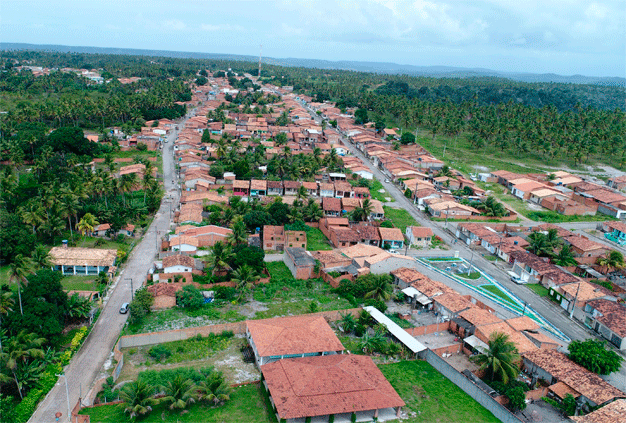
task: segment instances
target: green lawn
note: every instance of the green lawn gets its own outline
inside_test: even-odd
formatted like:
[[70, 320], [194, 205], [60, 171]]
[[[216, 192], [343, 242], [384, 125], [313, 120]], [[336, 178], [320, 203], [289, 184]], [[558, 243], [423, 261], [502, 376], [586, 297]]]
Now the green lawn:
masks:
[[[269, 413], [260, 384], [242, 386], [234, 389], [230, 400], [220, 407], [212, 407], [198, 403], [193, 404], [184, 411], [171, 411], [166, 405], [157, 405], [148, 416], [136, 420], [146, 423], [169, 422], [180, 422], [207, 423], [211, 422], [232, 423], [268, 422], [276, 422], [275, 416]], [[81, 409], [80, 414], [90, 414], [91, 423], [114, 423], [135, 421], [129, 419], [128, 415], [123, 413], [123, 408], [119, 405], [107, 405], [98, 407]]]
[[526, 284], [525, 286], [534, 292], [538, 295], [544, 297], [549, 297], [549, 290], [540, 284]]
[[494, 285], [483, 285], [479, 287], [479, 288], [492, 294], [511, 304], [515, 306], [519, 305], [518, 304], [514, 302], [511, 298], [496, 286]]
[[316, 228], [311, 228], [306, 232], [307, 239], [307, 243], [306, 250], [309, 251], [328, 250], [332, 250], [332, 247], [329, 242], [327, 238], [320, 229]]
[[395, 227], [400, 229], [404, 235], [407, 226], [419, 226], [415, 219], [404, 209], [397, 209], [387, 206], [383, 206], [385, 213], [385, 217], [391, 221]]
[[[374, 178], [372, 182], [370, 190], [370, 194], [373, 199], [378, 200], [384, 202], [388, 202], [387, 197], [388, 198], [392, 197], [387, 193], [382, 184], [379, 180]], [[383, 192], [379, 192], [382, 188]]]
[[420, 413], [416, 417], [403, 420], [403, 422], [472, 423], [484, 423], [498, 422], [499, 420], [425, 361], [403, 361], [398, 363], [379, 365], [379, 368], [406, 404], [404, 410]]
[[234, 339], [231, 333], [231, 337], [221, 335], [211, 335], [204, 337], [200, 336], [184, 340], [158, 344], [161, 351], [169, 351], [170, 355], [167, 357], [164, 356], [160, 359], [156, 359], [149, 354], [153, 346], [140, 347], [132, 349], [134, 354], [129, 354], [129, 357], [136, 354], [146, 354], [151, 363], [159, 363], [164, 364], [179, 363], [188, 361], [205, 359], [211, 357], [215, 352], [224, 350], [230, 346]]
[[480, 272], [470, 272], [469, 276], [467, 273], [458, 273], [457, 276], [462, 277], [460, 278], [475, 280], [480, 278], [481, 276]]
[[99, 287], [95, 280], [96, 276], [65, 276], [61, 281], [63, 288], [67, 290], [76, 290], [95, 291], [99, 291]]

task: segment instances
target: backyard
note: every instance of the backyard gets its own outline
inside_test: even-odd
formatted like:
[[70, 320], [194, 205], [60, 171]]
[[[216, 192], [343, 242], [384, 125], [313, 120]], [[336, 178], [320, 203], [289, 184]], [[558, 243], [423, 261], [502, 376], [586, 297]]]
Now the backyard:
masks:
[[[265, 422], [277, 422], [274, 414], [269, 414], [265, 395], [262, 391], [259, 384], [251, 384], [235, 388], [230, 397], [230, 401], [219, 407], [213, 407], [198, 403], [193, 404], [183, 411], [172, 411], [165, 404], [156, 405], [150, 414], [138, 420], [146, 423], [167, 422], [189, 422], [198, 423], [211, 422], [234, 423]], [[133, 421], [123, 412], [123, 408], [119, 405], [105, 405], [92, 408], [85, 408], [79, 413], [90, 415], [91, 423], [115, 423]]]
[[428, 363], [424, 361], [403, 361], [398, 363], [378, 365], [381, 371], [407, 405], [402, 409], [409, 413], [409, 418], [401, 421], [411, 422], [466, 423], [495, 422], [499, 421], [486, 409], [446, 378]]
[[286, 265], [282, 262], [268, 262], [267, 266], [271, 279], [269, 283], [256, 286], [249, 301], [242, 303], [237, 303], [234, 299], [220, 300], [210, 304], [206, 304], [198, 310], [193, 311], [177, 308], [152, 312], [145, 317], [141, 324], [128, 325], [124, 330], [125, 335], [225, 323], [235, 322], [250, 319], [260, 319], [281, 316], [303, 314], [316, 311], [338, 310], [352, 308], [349, 301], [332, 292], [332, 287], [320, 279], [300, 280], [295, 280]]
[[385, 213], [385, 218], [391, 221], [395, 227], [400, 229], [404, 235], [407, 226], [420, 226], [412, 216], [406, 210], [402, 209], [398, 209], [387, 206], [383, 206]]
[[306, 250], [308, 251], [331, 250], [332, 248], [328, 240], [321, 230], [317, 228], [311, 228], [306, 232], [307, 239], [307, 243]]

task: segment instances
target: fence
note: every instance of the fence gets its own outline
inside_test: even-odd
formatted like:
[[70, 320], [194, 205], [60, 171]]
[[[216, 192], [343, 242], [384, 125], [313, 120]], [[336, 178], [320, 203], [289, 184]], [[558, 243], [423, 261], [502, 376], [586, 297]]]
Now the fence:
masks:
[[406, 329], [404, 330], [412, 336], [421, 336], [437, 332], [442, 332], [450, 330], [450, 321], [446, 321], [436, 324], [434, 324]]
[[426, 357], [426, 361], [456, 385], [489, 411], [497, 418], [504, 423], [519, 423], [522, 421], [505, 407], [480, 388], [466, 377], [451, 366], [431, 350], [427, 350]]

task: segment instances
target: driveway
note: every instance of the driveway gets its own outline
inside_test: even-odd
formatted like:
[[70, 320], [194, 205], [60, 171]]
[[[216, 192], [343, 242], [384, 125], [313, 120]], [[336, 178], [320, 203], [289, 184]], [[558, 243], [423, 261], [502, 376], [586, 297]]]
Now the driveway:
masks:
[[[173, 182], [174, 168], [173, 145], [179, 131], [174, 130], [168, 137], [168, 142], [163, 144], [163, 162], [164, 182], [166, 193], [152, 223], [138, 245], [133, 249], [125, 267], [117, 278], [97, 322], [81, 349], [75, 355], [65, 370], [68, 385], [70, 409], [74, 407], [81, 396], [85, 396], [111, 352], [128, 317], [128, 314], [119, 314], [122, 303], [131, 301], [131, 289], [136, 290], [144, 283], [157, 251], [157, 229], [161, 235], [170, 228], [170, 215], [178, 205], [180, 193]], [[57, 383], [40, 404], [29, 421], [34, 423], [55, 422], [55, 412], [63, 412], [62, 421], [68, 421], [65, 379], [60, 377]], [[185, 119], [178, 124], [181, 129], [184, 125]]]

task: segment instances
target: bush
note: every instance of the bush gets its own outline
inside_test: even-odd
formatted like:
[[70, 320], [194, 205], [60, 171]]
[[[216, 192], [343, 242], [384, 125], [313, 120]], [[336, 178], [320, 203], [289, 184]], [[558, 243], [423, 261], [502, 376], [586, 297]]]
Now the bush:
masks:
[[214, 298], [217, 300], [232, 301], [237, 297], [237, 293], [236, 288], [232, 287], [221, 286], [217, 286], [213, 288], [214, 294]]
[[170, 357], [172, 353], [170, 349], [167, 346], [158, 344], [154, 346], [149, 349], [148, 354], [157, 361], [161, 361], [166, 359]]
[[309, 307], [309, 312], [311, 313], [315, 313], [319, 311], [319, 307], [317, 302], [314, 300], [310, 302]]
[[178, 291], [176, 294], [176, 301], [179, 306], [192, 310], [196, 310], [200, 308], [204, 305], [204, 297], [202, 293], [199, 289], [192, 285], [185, 285], [182, 290]]
[[595, 373], [603, 375], [607, 375], [620, 369], [623, 358], [616, 353], [607, 349], [605, 342], [592, 339], [582, 341], [575, 341], [571, 342], [568, 348], [570, 352], [569, 359]]
[[386, 309], [387, 311], [387, 306], [385, 302], [380, 300], [372, 299], [374, 298], [370, 298], [365, 301], [364, 305], [367, 306], [372, 306], [378, 309], [381, 313], [385, 313]]
[[509, 400], [508, 408], [515, 412], [519, 410], [523, 410], [526, 408], [525, 393], [530, 388], [524, 383], [517, 380], [512, 380], [507, 384], [497, 381], [488, 382], [490, 386], [501, 394], [506, 396]]
[[387, 220], [381, 222], [380, 227], [387, 228], [394, 228], [394, 227], [391, 221]]

